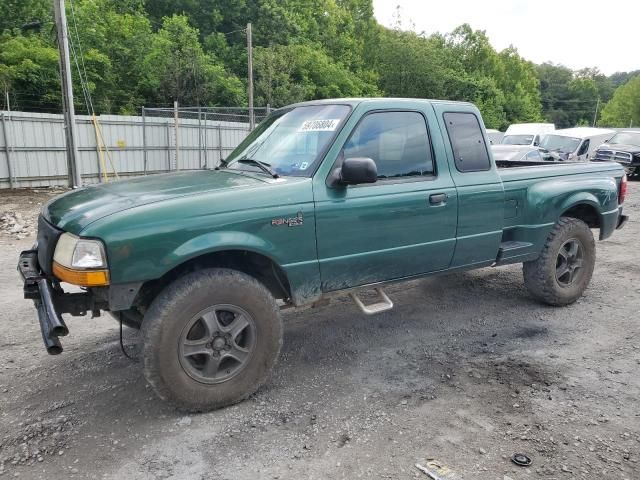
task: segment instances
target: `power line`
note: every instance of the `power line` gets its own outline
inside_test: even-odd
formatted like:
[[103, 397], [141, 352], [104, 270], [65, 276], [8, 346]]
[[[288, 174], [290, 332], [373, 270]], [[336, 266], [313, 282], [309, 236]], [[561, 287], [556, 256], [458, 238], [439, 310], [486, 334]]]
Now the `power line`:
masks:
[[[87, 106], [87, 107], [91, 114], [95, 113], [91, 96], [88, 85], [88, 80], [85, 63], [84, 62], [84, 55], [78, 31], [73, 0], [70, 0], [71, 14], [75, 32], [79, 52], [80, 56], [76, 52], [72, 40], [71, 45], [83, 92]], [[78, 56], [80, 57], [80, 61], [82, 64], [82, 71], [78, 62]]]

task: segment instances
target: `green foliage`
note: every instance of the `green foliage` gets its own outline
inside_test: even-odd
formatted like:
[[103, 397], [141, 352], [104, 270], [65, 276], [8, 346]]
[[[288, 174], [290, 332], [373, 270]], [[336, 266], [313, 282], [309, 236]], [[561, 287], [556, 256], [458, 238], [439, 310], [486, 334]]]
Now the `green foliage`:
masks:
[[640, 74], [639, 74], [616, 89], [611, 100], [604, 107], [602, 113], [602, 124], [606, 126], [617, 127], [640, 126]]
[[269, 48], [259, 47], [255, 50], [255, 66], [257, 74], [255, 86], [258, 104], [269, 104], [277, 107], [303, 100], [355, 96], [372, 96], [379, 93], [376, 86], [360, 79], [340, 64], [334, 63], [329, 56], [320, 50], [307, 45], [280, 45]]
[[[462, 25], [449, 34], [417, 35], [410, 23], [405, 27], [398, 8], [395, 29], [384, 28], [374, 20], [372, 0], [121, 0], [69, 0], [67, 4], [77, 111], [88, 112], [85, 90], [97, 113], [136, 113], [142, 105], [169, 105], [176, 99], [183, 105], [246, 105], [247, 54], [245, 29], [248, 21], [252, 22], [256, 105], [279, 106], [303, 100], [345, 96], [395, 96], [474, 101], [482, 111], [487, 127], [504, 128], [511, 123], [549, 120], [561, 127], [592, 123], [598, 98], [603, 106], [632, 76], [624, 72], [607, 77], [593, 67], [574, 72], [562, 66], [550, 64], [535, 66], [521, 57], [513, 46], [498, 53], [484, 32]], [[10, 92], [13, 108], [60, 111], [60, 87], [51, 0], [5, 0], [0, 3], [0, 90]], [[612, 99], [607, 106], [607, 115], [611, 115], [616, 103]]]
[[0, 36], [0, 87], [4, 96], [5, 91], [9, 91], [13, 110], [42, 110], [59, 111], [61, 104], [61, 90], [58, 72], [58, 57], [57, 50], [51, 46], [39, 36], [12, 36], [5, 34]]
[[189, 25], [187, 17], [178, 15], [165, 18], [161, 29], [153, 36], [150, 48], [142, 63], [144, 76], [142, 88], [146, 98], [160, 104], [170, 99], [175, 100], [184, 105], [235, 105], [244, 103], [244, 88], [239, 79], [225, 71], [224, 66], [210, 54], [205, 53], [198, 39], [198, 31]]
[[48, 23], [50, 25], [53, 21], [52, 11], [53, 9], [53, 3], [49, 0], [3, 0], [0, 3], [0, 33], [8, 31], [18, 32], [24, 26], [30, 23], [39, 21], [44, 24]]
[[545, 119], [556, 124], [557, 128], [565, 128], [580, 125], [589, 125], [593, 124], [597, 106], [601, 105], [612, 96], [613, 88], [611, 80], [594, 68], [572, 71], [564, 66], [545, 63], [537, 67], [540, 84], [542, 106]]
[[374, 52], [371, 56], [376, 69], [379, 73], [379, 85], [386, 94], [394, 96], [426, 98], [440, 98], [475, 102], [482, 112], [486, 125], [491, 128], [505, 128], [509, 123], [539, 120], [541, 116], [539, 86], [533, 65], [520, 57], [515, 49], [511, 48], [499, 53], [491, 46], [484, 32], [474, 31], [467, 25], [463, 25], [447, 36], [435, 35], [427, 37], [394, 29], [382, 31]]

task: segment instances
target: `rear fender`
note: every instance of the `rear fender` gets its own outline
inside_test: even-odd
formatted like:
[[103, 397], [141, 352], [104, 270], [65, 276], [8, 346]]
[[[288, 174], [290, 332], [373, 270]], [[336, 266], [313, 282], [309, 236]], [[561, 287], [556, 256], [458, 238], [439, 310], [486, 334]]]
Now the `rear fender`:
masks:
[[578, 176], [574, 178], [557, 178], [537, 183], [530, 188], [527, 195], [528, 223], [533, 225], [555, 223], [563, 213], [576, 206], [582, 204], [588, 205], [594, 208], [600, 216], [606, 213], [617, 209], [617, 186], [614, 178], [610, 177], [596, 178], [587, 178]]

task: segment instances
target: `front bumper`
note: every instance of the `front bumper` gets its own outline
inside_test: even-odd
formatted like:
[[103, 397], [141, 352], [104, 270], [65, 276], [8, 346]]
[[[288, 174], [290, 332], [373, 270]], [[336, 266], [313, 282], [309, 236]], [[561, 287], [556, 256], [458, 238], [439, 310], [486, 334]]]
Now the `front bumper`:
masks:
[[85, 315], [88, 311], [97, 312], [104, 306], [97, 302], [95, 296], [91, 292], [65, 293], [56, 280], [49, 277], [41, 269], [38, 260], [38, 250], [21, 251], [18, 264], [18, 269], [23, 279], [23, 286], [24, 298], [32, 300], [37, 311], [41, 331], [46, 350], [49, 354], [56, 355], [63, 351], [59, 337], [68, 335], [68, 329], [61, 315], [66, 312], [76, 316]]

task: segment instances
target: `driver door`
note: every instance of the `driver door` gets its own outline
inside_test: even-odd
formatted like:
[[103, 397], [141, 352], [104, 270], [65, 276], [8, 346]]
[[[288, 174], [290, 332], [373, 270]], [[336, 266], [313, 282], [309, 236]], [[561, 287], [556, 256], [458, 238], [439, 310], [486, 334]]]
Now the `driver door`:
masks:
[[[359, 121], [344, 144], [337, 158], [366, 157], [375, 160], [378, 172], [378, 182], [371, 184], [329, 187], [325, 184], [315, 189], [317, 244], [323, 292], [422, 274], [447, 268], [452, 258], [456, 240], [457, 208], [457, 194], [444, 157], [442, 148], [434, 149], [427, 122], [433, 115], [433, 111], [390, 109], [369, 111]], [[441, 136], [437, 145], [441, 147]]]

